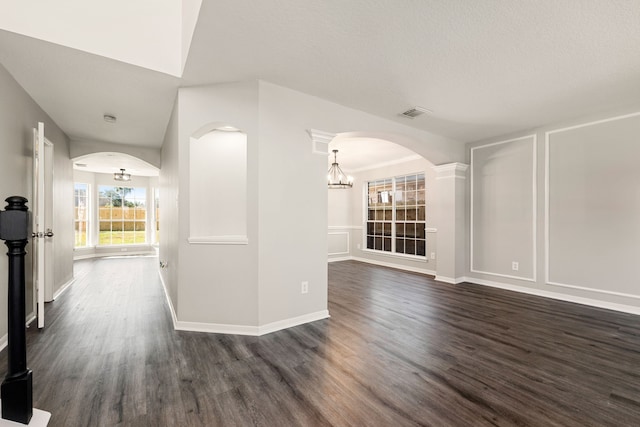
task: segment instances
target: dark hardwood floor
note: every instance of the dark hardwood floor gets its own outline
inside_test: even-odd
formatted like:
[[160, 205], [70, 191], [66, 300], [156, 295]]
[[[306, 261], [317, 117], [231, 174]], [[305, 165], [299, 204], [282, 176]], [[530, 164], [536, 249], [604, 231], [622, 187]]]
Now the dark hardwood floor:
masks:
[[[329, 264], [329, 308], [332, 318], [259, 337], [247, 337], [174, 331], [157, 274], [156, 258], [123, 258], [78, 262], [76, 284], [47, 308], [47, 328], [41, 332], [33, 328], [28, 330], [29, 366], [34, 372], [34, 406], [52, 412], [51, 426], [357, 426], [640, 426], [640, 317], [468, 284], [454, 286], [436, 282], [426, 276], [351, 261]], [[3, 377], [6, 366], [6, 350], [0, 356]]]

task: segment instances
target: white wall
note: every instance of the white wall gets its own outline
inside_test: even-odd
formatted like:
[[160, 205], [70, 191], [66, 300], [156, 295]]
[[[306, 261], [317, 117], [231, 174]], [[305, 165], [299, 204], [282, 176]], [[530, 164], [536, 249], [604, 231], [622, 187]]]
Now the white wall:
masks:
[[160, 196], [160, 226], [161, 232], [159, 248], [159, 255], [160, 261], [166, 267], [159, 271], [171, 305], [174, 314], [179, 302], [178, 295], [179, 249], [180, 244], [179, 227], [179, 183], [180, 179], [179, 170], [179, 138], [178, 134], [179, 106], [179, 96], [177, 96], [168, 126], [166, 131], [161, 153], [162, 161], [159, 178]]
[[[640, 156], [640, 115], [627, 112], [585, 118], [468, 145], [473, 170], [470, 188], [473, 204], [470, 237], [473, 241], [470, 254], [474, 261], [466, 273], [470, 281], [640, 314], [640, 292], [637, 285], [640, 272], [637, 261], [640, 255], [640, 194], [637, 189], [640, 178], [636, 161]], [[512, 271], [512, 260], [520, 260], [520, 271]]]
[[[74, 238], [72, 221], [73, 217], [73, 184], [71, 163], [69, 159], [69, 142], [67, 137], [46, 114], [17, 83], [4, 68], [0, 66], [0, 149], [2, 153], [0, 157], [0, 198], [4, 209], [4, 199], [17, 194], [32, 200], [32, 147], [33, 135], [32, 130], [40, 121], [45, 123], [45, 135], [54, 145], [54, 181], [53, 185], [55, 246], [54, 263], [54, 293], [73, 279], [73, 248]], [[7, 258], [4, 254], [0, 258], [0, 347], [6, 342], [4, 338], [7, 330]], [[32, 274], [27, 267], [27, 313], [33, 312], [32, 297]], [[26, 247], [28, 253], [26, 265], [31, 265], [32, 243]]]
[[[462, 144], [269, 83], [256, 81], [180, 89], [162, 151], [161, 187], [162, 201], [160, 259], [168, 264], [162, 275], [176, 313], [177, 328], [184, 329], [239, 333], [260, 333], [327, 316], [327, 219], [326, 154], [312, 152], [312, 142], [307, 130], [318, 129], [329, 132], [363, 132], [372, 137], [392, 136], [443, 163], [464, 159], [464, 148]], [[247, 225], [248, 245], [198, 245], [189, 243], [189, 141], [204, 125], [223, 122], [247, 133]], [[301, 282], [309, 282], [309, 293], [301, 294]], [[211, 183], [212, 191], [222, 183]]]
[[[178, 301], [177, 313], [179, 321], [197, 323], [243, 326], [258, 326], [258, 151], [258, 81], [242, 83], [179, 89], [178, 135], [179, 165], [179, 251], [180, 267], [178, 273]], [[189, 231], [190, 184], [189, 179], [189, 141], [202, 127], [211, 123], [225, 123], [235, 127], [247, 134], [248, 172], [246, 187], [247, 195], [247, 227], [248, 245], [198, 245], [188, 243]], [[230, 182], [210, 182], [209, 187], [213, 193], [219, 185], [235, 185]]]

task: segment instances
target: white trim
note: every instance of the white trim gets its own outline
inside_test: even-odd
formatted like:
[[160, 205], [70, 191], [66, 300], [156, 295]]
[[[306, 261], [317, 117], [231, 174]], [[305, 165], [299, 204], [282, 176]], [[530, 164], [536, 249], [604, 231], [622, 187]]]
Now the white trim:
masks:
[[347, 257], [342, 257], [328, 258], [327, 262], [329, 263], [333, 262], [346, 261], [355, 259], [351, 256], [345, 256]]
[[381, 261], [358, 257], [352, 257], [349, 259], [356, 261], [392, 268], [402, 270], [435, 276], [435, 271], [427, 269], [424, 269], [398, 264]]
[[258, 336], [268, 334], [276, 331], [330, 317], [328, 310], [324, 310], [295, 317], [274, 322], [260, 326], [234, 325], [183, 321], [179, 321], [162, 274], [158, 271], [159, 276], [161, 281], [175, 330], [198, 332], [215, 333], [241, 335]]
[[[633, 314], [640, 315], [640, 307], [603, 301], [594, 299], [574, 296], [556, 292], [530, 288], [473, 278], [466, 277], [465, 281], [470, 283], [502, 289], [543, 297], [574, 303], [601, 308]], [[594, 291], [593, 289], [584, 288], [587, 290]]]
[[353, 230], [363, 229], [363, 226], [350, 226], [346, 225], [344, 226], [328, 226], [328, 230], [338, 230], [355, 229]]
[[533, 278], [522, 276], [518, 276], [499, 273], [490, 272], [472, 269], [469, 270], [474, 273], [494, 276], [525, 281], [529, 282], [536, 283], [536, 281], [535, 277]]
[[318, 130], [314, 129], [308, 129], [307, 132], [311, 138], [312, 146], [312, 153], [315, 154], [325, 155], [329, 154], [328, 146], [331, 141], [335, 138], [336, 134], [331, 133]]
[[403, 158], [366, 166], [366, 167], [356, 169], [347, 171], [346, 169], [345, 172], [357, 173], [395, 165], [412, 161], [419, 160], [424, 160], [424, 157], [418, 154], [413, 155], [409, 156]]
[[463, 282], [467, 281], [467, 277], [454, 278], [443, 276], [436, 275], [434, 279], [435, 280], [437, 281], [456, 285]]
[[565, 284], [557, 282], [548, 282], [545, 284], [549, 285], [574, 289], [585, 291], [617, 296], [628, 298], [640, 299], [640, 295], [635, 294], [631, 294], [607, 290], [580, 286]]
[[550, 228], [549, 224], [550, 216], [550, 182], [549, 178], [550, 158], [549, 154], [550, 140], [550, 132], [545, 132], [545, 145], [544, 156], [545, 166], [544, 177], [545, 206], [544, 219], [544, 243], [545, 275], [544, 279], [547, 284], [549, 281], [549, 267], [550, 253], [549, 238]]
[[165, 282], [160, 270], [158, 270], [159, 277], [163, 288], [168, 307], [169, 307], [170, 312], [174, 329], [177, 329], [177, 315], [175, 310], [171, 299], [169, 295], [168, 289]]
[[639, 116], [640, 112], [634, 112], [636, 113], [625, 114], [627, 115], [615, 116], [610, 118], [593, 121], [567, 127], [555, 129], [546, 132], [546, 134], [550, 134], [562, 132], [576, 129], [589, 126], [620, 120], [632, 117]]
[[425, 227], [425, 232], [428, 233], [437, 233], [437, 228], [435, 228], [427, 227], [426, 229]]
[[436, 180], [447, 179], [451, 178], [460, 179], [466, 179], [466, 172], [469, 166], [469, 165], [457, 162], [452, 163], [434, 166], [432, 168], [436, 173]]
[[[470, 172], [470, 245], [469, 249], [470, 263], [470, 271], [475, 273], [491, 275], [495, 276], [535, 282], [537, 281], [537, 184], [537, 135], [536, 133], [516, 138], [477, 146], [470, 148], [470, 155], [471, 159]], [[532, 137], [532, 174], [533, 172], [532, 181], [532, 277], [519, 276], [515, 276], [499, 273], [481, 271], [474, 268], [474, 154], [474, 150], [509, 143], [531, 139]]]
[[262, 325], [258, 327], [258, 335], [260, 336], [292, 327], [324, 319], [330, 318], [328, 310], [323, 310], [316, 312], [307, 314]]
[[249, 244], [247, 235], [227, 235], [223, 236], [212, 236], [190, 237], [188, 239], [188, 243], [192, 244], [205, 245], [245, 245]]
[[346, 235], [347, 239], [346, 240], [346, 250], [341, 252], [328, 252], [329, 257], [330, 256], [335, 255], [343, 255], [347, 254], [347, 256], [350, 252], [350, 232], [347, 231], [343, 232], [332, 232], [326, 233], [329, 235], [327, 236], [334, 235]]
[[[545, 228], [544, 233], [545, 283], [552, 285], [578, 289], [584, 289], [578, 286], [563, 284], [551, 281], [550, 276], [550, 153], [550, 135], [581, 128], [629, 118], [639, 116], [640, 112], [633, 113], [612, 117], [605, 119], [593, 121], [571, 126], [550, 130], [545, 132], [545, 169], [544, 173], [545, 185]], [[606, 291], [601, 292], [606, 293]]]
[[182, 321], [176, 321], [174, 327], [176, 330], [196, 332], [214, 333], [223, 334], [259, 336], [259, 329], [257, 326], [235, 325], [194, 322]]
[[65, 291], [69, 289], [70, 286], [74, 283], [76, 279], [74, 277], [68, 281], [63, 285], [55, 292], [53, 296], [53, 300], [54, 300], [61, 296]]
[[[424, 256], [399, 253], [365, 248], [361, 248], [360, 251], [374, 255], [379, 255], [385, 257], [389, 257], [407, 260], [428, 263], [429, 259], [426, 254]], [[426, 248], [426, 241], [425, 243], [425, 250]]]
[[278, 321], [259, 326], [219, 324], [181, 321], [176, 321], [175, 330], [211, 333], [240, 335], [257, 336], [261, 336], [281, 330], [320, 320], [330, 318], [328, 310], [323, 310], [317, 312]]

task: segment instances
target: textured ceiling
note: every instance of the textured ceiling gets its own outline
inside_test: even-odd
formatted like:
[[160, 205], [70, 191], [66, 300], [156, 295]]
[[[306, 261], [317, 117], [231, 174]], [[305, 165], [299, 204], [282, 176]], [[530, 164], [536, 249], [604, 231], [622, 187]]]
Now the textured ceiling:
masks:
[[[236, 0], [231, 2], [204, 0], [182, 79], [4, 31], [0, 32], [0, 61], [27, 91], [72, 138], [160, 147], [178, 86], [197, 85], [259, 78], [458, 140], [472, 141], [597, 113], [640, 105], [640, 1], [602, 0], [432, 0], [352, 0], [348, 1]], [[402, 111], [416, 105], [428, 108], [434, 113], [410, 120], [397, 116]], [[118, 125], [109, 127], [101, 121], [104, 112], [118, 115]]]

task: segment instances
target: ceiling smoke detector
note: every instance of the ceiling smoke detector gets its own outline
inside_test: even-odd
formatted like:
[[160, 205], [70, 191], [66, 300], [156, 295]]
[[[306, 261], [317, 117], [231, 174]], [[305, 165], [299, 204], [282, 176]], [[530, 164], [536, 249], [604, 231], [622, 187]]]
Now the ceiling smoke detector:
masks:
[[401, 113], [402, 116], [412, 119], [423, 114], [428, 113], [432, 113], [432, 111], [428, 109], [421, 107], [416, 106]]

